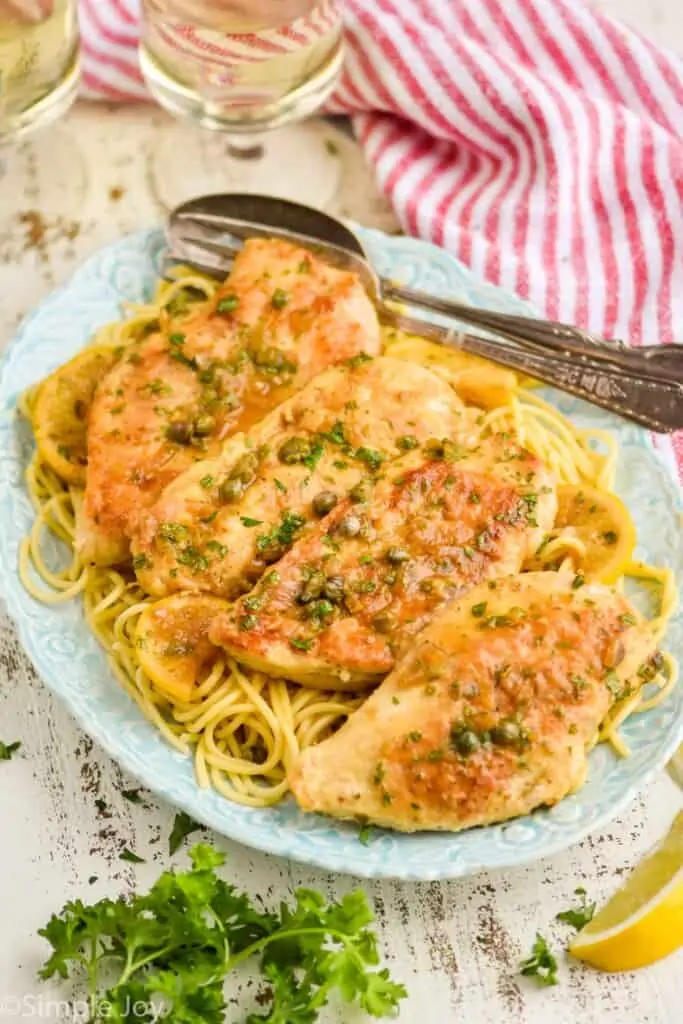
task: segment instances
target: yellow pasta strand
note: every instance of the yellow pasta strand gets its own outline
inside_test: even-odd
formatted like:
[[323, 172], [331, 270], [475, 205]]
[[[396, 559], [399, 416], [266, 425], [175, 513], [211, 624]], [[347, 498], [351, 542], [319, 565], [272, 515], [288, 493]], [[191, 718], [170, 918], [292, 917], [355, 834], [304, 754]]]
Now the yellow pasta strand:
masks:
[[[85, 620], [106, 653], [113, 674], [153, 726], [177, 751], [193, 756], [197, 783], [248, 807], [267, 807], [288, 793], [287, 773], [300, 751], [332, 734], [363, 702], [364, 696], [317, 691], [248, 670], [218, 653], [194, 689], [191, 701], [172, 700], [156, 691], [140, 665], [135, 630], [140, 615], [152, 600], [140, 588], [131, 571], [83, 566], [74, 548], [75, 525], [83, 494], [67, 485], [35, 454], [26, 472], [27, 489], [36, 511], [35, 522], [20, 548], [19, 571], [25, 588], [37, 600], [51, 605], [82, 595]], [[603, 430], [581, 431], [534, 393], [520, 386], [508, 404], [485, 412], [479, 420], [482, 435], [508, 431], [552, 469], [561, 483], [588, 483], [603, 490], [611, 487], [618, 453], [615, 440]], [[151, 303], [130, 305], [128, 319], [104, 326], [91, 343], [121, 348], [137, 342], [165, 317], [165, 307], [182, 293], [210, 299], [216, 283], [179, 269], [177, 281], [161, 282]], [[643, 689], [616, 705], [603, 725], [599, 738], [608, 741], [622, 757], [630, 751], [617, 730], [632, 713], [650, 710], [667, 697], [677, 682], [678, 666], [667, 653], [661, 674], [644, 695]], [[650, 626], [658, 643], [677, 604], [676, 580], [669, 569], [633, 562], [625, 573], [656, 590], [659, 606]], [[551, 537], [543, 553], [549, 562], [580, 565], [586, 549], [581, 541], [567, 533]], [[69, 553], [62, 568], [53, 569], [47, 564], [42, 542], [48, 532], [58, 539]], [[18, 409], [29, 422], [39, 384], [21, 395]]]

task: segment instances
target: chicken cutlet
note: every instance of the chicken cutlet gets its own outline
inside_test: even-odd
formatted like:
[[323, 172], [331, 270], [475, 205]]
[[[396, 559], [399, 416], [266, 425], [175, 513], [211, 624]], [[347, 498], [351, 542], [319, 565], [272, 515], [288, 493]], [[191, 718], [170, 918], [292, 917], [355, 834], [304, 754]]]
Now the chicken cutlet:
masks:
[[165, 315], [158, 332], [130, 345], [98, 387], [88, 415], [88, 444], [85, 496], [78, 524], [76, 546], [84, 561], [107, 565], [123, 561], [129, 556], [129, 541], [138, 513], [154, 502], [163, 489], [194, 462], [218, 452], [227, 437], [248, 427], [328, 366], [363, 352], [373, 356], [380, 351], [380, 331], [374, 308], [356, 275], [332, 268], [302, 248], [277, 240], [248, 240], [236, 259], [233, 271], [213, 299], [197, 306], [181, 317]]
[[172, 483], [142, 519], [140, 532], [133, 545], [139, 582], [149, 593], [160, 596], [176, 590], [205, 591], [231, 599], [249, 589], [267, 567], [284, 555], [308, 523], [314, 522], [322, 500], [331, 503], [345, 495], [365, 477], [375, 475], [410, 446], [446, 436], [462, 443], [475, 443], [479, 432], [472, 411], [466, 409], [449, 386], [429, 370], [383, 356], [374, 360], [354, 359], [350, 364], [325, 371], [246, 434], [228, 441], [218, 458], [197, 463]]
[[279, 561], [275, 572], [266, 573], [253, 590], [212, 621], [210, 639], [249, 667], [307, 685], [352, 690], [375, 683], [390, 671], [412, 637], [420, 631], [441, 606], [484, 579], [516, 573], [552, 527], [557, 508], [554, 477], [534, 455], [498, 434], [468, 449], [452, 443], [430, 443], [395, 463], [383, 478], [341, 501], [326, 515], [332, 502], [323, 491], [320, 512], [326, 517]]
[[597, 740], [599, 727], [614, 704], [637, 689], [656, 650], [652, 632], [624, 595], [601, 584], [579, 585], [573, 575], [547, 572], [524, 574], [487, 582], [448, 606], [429, 624], [394, 670], [334, 736], [302, 752], [289, 775], [294, 795], [303, 809], [345, 818], [357, 817], [397, 830], [456, 830], [503, 821], [556, 803], [584, 783], [588, 752]]

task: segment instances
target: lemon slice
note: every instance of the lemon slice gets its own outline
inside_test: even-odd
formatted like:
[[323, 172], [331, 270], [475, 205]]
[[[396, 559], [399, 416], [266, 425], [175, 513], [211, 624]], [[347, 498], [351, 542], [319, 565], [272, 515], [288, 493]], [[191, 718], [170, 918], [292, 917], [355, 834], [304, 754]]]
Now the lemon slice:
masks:
[[116, 361], [114, 349], [99, 346], [88, 348], [50, 375], [40, 387], [31, 409], [31, 413], [37, 445], [42, 458], [67, 483], [84, 486], [85, 482], [85, 470], [87, 458], [87, 414], [96, 386]]
[[219, 649], [208, 640], [209, 627], [215, 616], [229, 608], [228, 602], [208, 595], [178, 594], [161, 600], [147, 607], [139, 618], [136, 633], [139, 661], [153, 685], [169, 698], [185, 702], [191, 700], [193, 691], [208, 663], [216, 657]]
[[570, 946], [570, 952], [576, 957], [606, 971], [627, 971], [648, 965], [663, 958], [683, 946], [683, 811], [675, 819], [668, 835], [660, 847], [633, 871], [625, 885], [593, 919], [578, 934]]
[[632, 557], [637, 540], [636, 530], [628, 510], [620, 499], [612, 493], [583, 485], [560, 485], [558, 489], [558, 512], [552, 537], [562, 533], [568, 540], [566, 548], [558, 541], [553, 541], [539, 551], [537, 560], [542, 566], [561, 559], [567, 554], [573, 555], [577, 567], [588, 580], [612, 583], [622, 576]]
[[463, 401], [487, 409], [509, 404], [518, 383], [517, 375], [513, 372], [476, 356], [410, 335], [386, 332], [385, 354], [405, 361], [416, 362], [436, 372], [450, 384]]
[[683, 790], [683, 743], [673, 755], [667, 765], [667, 770], [670, 776], [677, 784]]

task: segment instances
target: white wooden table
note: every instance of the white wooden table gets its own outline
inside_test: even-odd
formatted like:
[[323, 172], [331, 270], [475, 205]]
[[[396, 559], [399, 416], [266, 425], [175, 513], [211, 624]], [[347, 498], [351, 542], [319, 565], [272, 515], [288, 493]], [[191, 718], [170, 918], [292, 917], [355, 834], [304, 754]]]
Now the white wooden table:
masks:
[[[668, 826], [683, 797], [663, 773], [620, 819], [576, 848], [534, 866], [445, 884], [362, 883], [376, 909], [383, 950], [393, 971], [410, 989], [400, 1020], [428, 1024], [462, 1021], [483, 1024], [680, 1024], [683, 952], [637, 975], [603, 976], [562, 960], [560, 986], [542, 991], [518, 974], [518, 961], [529, 952], [537, 929], [562, 949], [567, 931], [553, 923], [555, 914], [573, 903], [573, 889], [584, 884], [591, 898], [603, 901]], [[19, 1017], [64, 1018], [57, 988], [36, 981], [36, 971], [48, 949], [35, 933], [68, 898], [92, 899], [150, 883], [168, 864], [167, 841], [175, 810], [149, 797], [149, 809], [129, 804], [120, 791], [135, 785], [86, 737], [38, 680], [19, 647], [12, 626], [3, 616], [0, 620], [0, 739], [23, 741], [20, 754], [0, 768], [0, 1021]], [[51, 218], [42, 224], [31, 214], [42, 206], [28, 151], [26, 187], [23, 195], [0, 195], [0, 343], [5, 344], [21, 316], [70, 274], [83, 257], [120, 234], [156, 222], [161, 214], [148, 185], [147, 156], [168, 121], [159, 111], [81, 107], [71, 114], [65, 128], [84, 154], [89, 169], [87, 195], [75, 221]], [[354, 882], [254, 852], [213, 836], [228, 855], [229, 873], [249, 890], [279, 900], [298, 884], [316, 886], [330, 895], [346, 892]], [[391, 229], [394, 221], [375, 191], [352, 142], [337, 137], [343, 169], [336, 209], [364, 222]], [[243, 1020], [252, 992], [248, 980], [230, 992], [229, 1023]], [[117, 859], [125, 845], [149, 859], [136, 869]], [[333, 1009], [324, 1020], [351, 1023], [351, 1017]]]

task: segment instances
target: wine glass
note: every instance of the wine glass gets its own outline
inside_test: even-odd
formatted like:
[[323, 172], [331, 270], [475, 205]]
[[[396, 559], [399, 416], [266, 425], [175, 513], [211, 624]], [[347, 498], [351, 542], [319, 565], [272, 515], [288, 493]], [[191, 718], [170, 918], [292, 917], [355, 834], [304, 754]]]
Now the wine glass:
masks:
[[329, 97], [340, 73], [343, 57], [342, 24], [338, 0], [142, 0], [141, 68], [151, 93], [164, 108], [184, 119], [165, 132], [152, 157], [152, 178], [157, 197], [167, 209], [196, 195], [229, 191], [267, 193], [321, 207], [331, 199], [338, 184], [339, 164], [327, 140], [329, 133], [321, 123], [303, 121]]
[[0, 0], [0, 216], [14, 214], [22, 202], [43, 212], [65, 214], [81, 200], [85, 179], [82, 162], [72, 140], [57, 131], [29, 140], [28, 135], [61, 116], [75, 99], [79, 82], [79, 35], [77, 15], [77, 0]]

